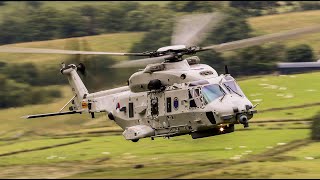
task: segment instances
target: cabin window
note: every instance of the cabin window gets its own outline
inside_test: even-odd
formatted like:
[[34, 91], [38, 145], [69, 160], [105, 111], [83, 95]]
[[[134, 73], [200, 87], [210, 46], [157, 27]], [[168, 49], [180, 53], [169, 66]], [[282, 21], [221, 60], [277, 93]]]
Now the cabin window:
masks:
[[200, 91], [200, 89], [198, 88], [194, 89], [189, 89], [189, 93], [190, 105], [191, 109], [193, 107], [201, 107], [203, 103], [202, 102], [202, 97]]
[[158, 115], [159, 114], [158, 107], [158, 99], [159, 98], [155, 97], [151, 99], [151, 115]]
[[189, 91], [189, 95], [190, 103], [190, 107], [196, 107], [196, 105], [194, 99], [192, 97], [190, 90]]
[[168, 114], [170, 112], [172, 112], [171, 98], [172, 97], [167, 97], [166, 100], [167, 110]]
[[134, 116], [133, 108], [133, 104], [131, 101], [129, 104], [129, 118], [135, 117]]

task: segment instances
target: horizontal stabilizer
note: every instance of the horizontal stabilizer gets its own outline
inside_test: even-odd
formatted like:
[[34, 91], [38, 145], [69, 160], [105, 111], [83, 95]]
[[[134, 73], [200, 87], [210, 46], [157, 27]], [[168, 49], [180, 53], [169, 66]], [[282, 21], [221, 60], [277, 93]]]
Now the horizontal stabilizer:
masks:
[[63, 112], [51, 113], [43, 114], [29, 115], [21, 117], [22, 118], [28, 119], [35, 118], [45, 117], [52, 116], [64, 115], [73, 114], [79, 113], [80, 114], [83, 112], [81, 111], [66, 111], [68, 112]]

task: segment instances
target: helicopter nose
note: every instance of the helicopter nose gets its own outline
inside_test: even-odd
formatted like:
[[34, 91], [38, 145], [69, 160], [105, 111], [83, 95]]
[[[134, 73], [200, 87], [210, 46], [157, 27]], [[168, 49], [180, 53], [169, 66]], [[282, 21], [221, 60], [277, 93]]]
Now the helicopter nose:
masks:
[[252, 104], [247, 98], [242, 98], [235, 96], [227, 96], [229, 97], [225, 97], [224, 101], [217, 101], [211, 104], [210, 103], [210, 108], [219, 118], [216, 119], [217, 123], [222, 122], [220, 123], [231, 122], [237, 122], [241, 124], [245, 127], [245, 128], [250, 126], [249, 125], [248, 121], [252, 118], [254, 113], [257, 113]]

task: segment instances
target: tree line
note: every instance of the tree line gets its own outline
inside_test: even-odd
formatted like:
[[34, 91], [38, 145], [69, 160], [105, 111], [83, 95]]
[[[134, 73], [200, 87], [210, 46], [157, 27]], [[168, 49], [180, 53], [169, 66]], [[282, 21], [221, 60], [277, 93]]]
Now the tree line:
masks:
[[[59, 90], [40, 88], [34, 88], [34, 86], [39, 85], [39, 82], [46, 82], [48, 79], [42, 79], [43, 77], [35, 67], [33, 64], [11, 65], [4, 63], [0, 63], [0, 85], [1, 89], [0, 94], [0, 108], [16, 107], [31, 104], [45, 103], [49, 102], [54, 98], [61, 97], [61, 93]], [[46, 85], [51, 85], [49, 81]], [[47, 77], [51, 77], [48, 74]]]
[[[124, 31], [130, 32], [135, 31], [148, 31], [152, 29], [156, 29], [162, 27], [162, 23], [175, 14], [175, 9], [169, 2], [168, 6], [162, 7], [158, 5], [144, 5], [140, 3], [128, 1], [118, 2], [111, 2], [107, 5], [85, 5], [78, 7], [72, 7], [65, 10], [59, 10], [53, 7], [44, 6], [42, 1], [27, 1], [22, 8], [18, 8], [11, 12], [5, 15], [0, 24], [0, 44], [5, 44], [30, 41], [46, 40], [93, 35], [105, 33]], [[212, 3], [203, 1], [205, 2], [190, 2], [184, 5], [188, 6], [187, 11], [193, 11], [207, 12], [214, 7]]]

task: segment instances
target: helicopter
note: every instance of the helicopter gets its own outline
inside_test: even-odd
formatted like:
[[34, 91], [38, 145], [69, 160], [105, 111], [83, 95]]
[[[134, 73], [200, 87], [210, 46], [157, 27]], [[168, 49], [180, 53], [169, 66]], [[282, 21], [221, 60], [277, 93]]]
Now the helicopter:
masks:
[[[301, 35], [320, 31], [320, 26], [307, 27], [230, 42], [202, 47], [196, 46], [206, 37], [205, 33], [209, 31], [223, 19], [223, 15], [216, 13], [189, 15], [182, 17], [174, 30], [172, 41], [170, 46], [161, 47], [156, 50], [137, 53], [100, 52], [51, 49], [27, 48], [4, 46], [0, 47], [0, 52], [11, 53], [33, 53], [56, 54], [99, 54], [121, 56], [135, 56], [148, 57], [143, 59], [119, 62], [111, 66], [111, 68], [145, 67], [131, 75], [126, 86], [95, 92], [88, 92], [78, 73], [85, 74], [86, 69], [83, 63], [76, 65], [62, 63], [60, 71], [68, 80], [74, 95], [58, 112], [23, 116], [27, 119], [63, 115], [89, 113], [93, 119], [96, 113], [105, 113], [107, 117], [118, 125], [124, 130], [122, 134], [126, 140], [136, 142], [143, 138], [153, 138], [161, 137], [168, 138], [188, 134], [195, 139], [231, 133], [235, 131], [235, 124], [242, 124], [244, 128], [249, 128], [249, 121], [257, 111], [255, 107], [259, 104], [253, 105], [241, 89], [235, 79], [230, 74], [227, 66], [225, 66], [225, 73], [219, 75], [216, 70], [208, 65], [200, 63], [200, 58], [194, 54], [206, 51], [222, 52], [261, 44], [274, 41], [280, 41]], [[61, 111], [70, 104], [69, 111]], [[184, 58], [187, 54], [189, 57]]]

